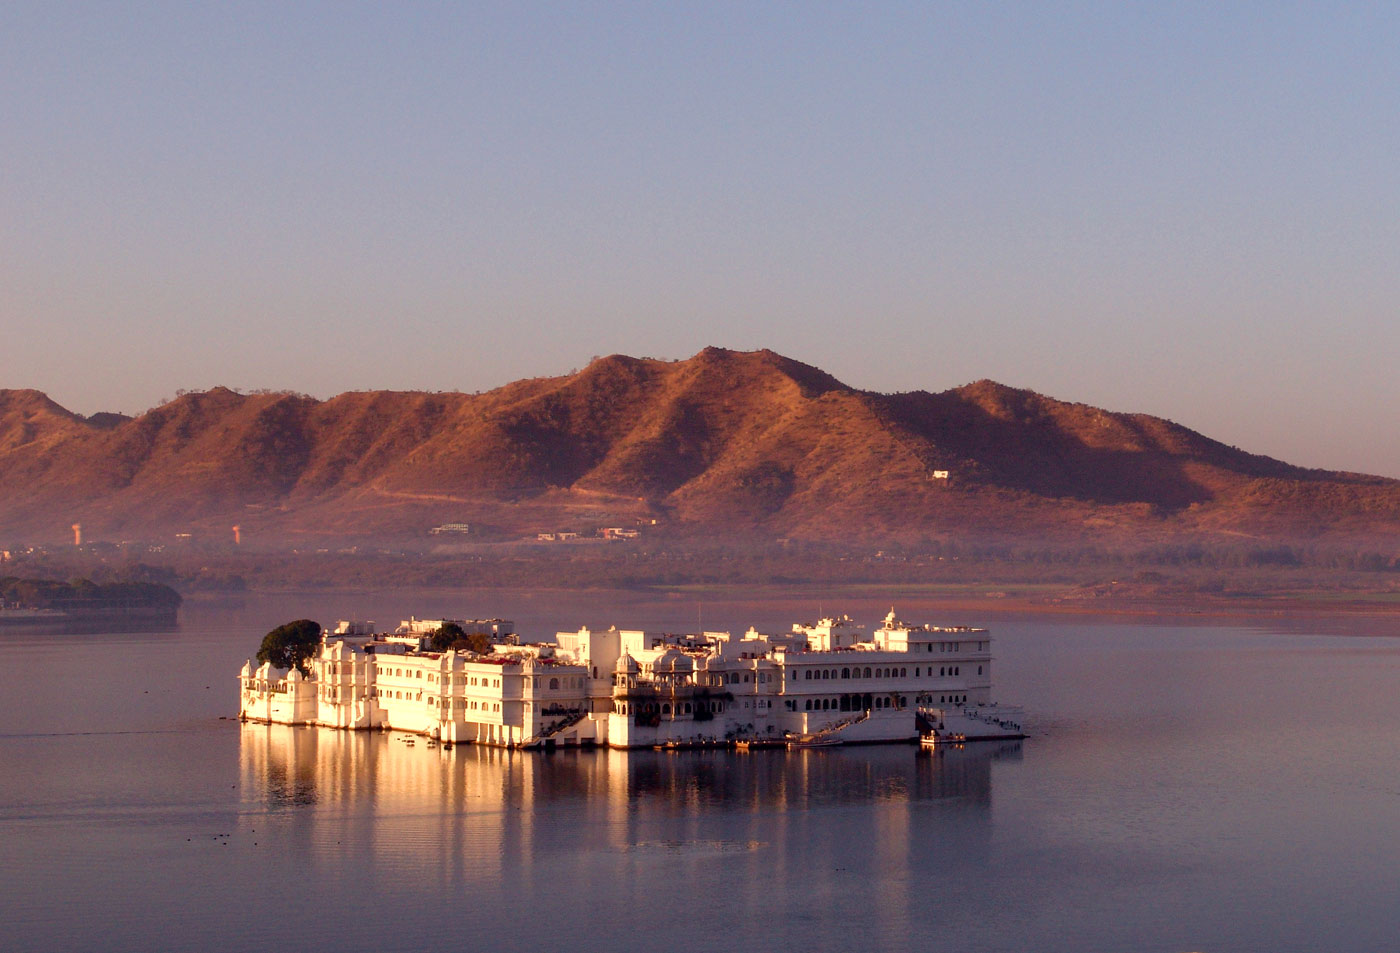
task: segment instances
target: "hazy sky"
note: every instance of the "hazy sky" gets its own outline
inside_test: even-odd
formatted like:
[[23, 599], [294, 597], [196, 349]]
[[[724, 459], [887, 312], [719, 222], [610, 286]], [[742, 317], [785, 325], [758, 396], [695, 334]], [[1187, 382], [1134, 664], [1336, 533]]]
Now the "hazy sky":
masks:
[[352, 388], [481, 390], [520, 377], [564, 373], [606, 352], [682, 358], [707, 345], [772, 348], [867, 389], [936, 391], [986, 376], [1069, 400], [1169, 417], [1224, 441], [1301, 464], [1400, 475], [1400, 420], [1393, 407], [1400, 353], [1400, 4], [1037, 3], [687, 4], [20, 3], [0, 3], [0, 387], [38, 387], [75, 411], [141, 411], [180, 389], [286, 387], [325, 397]]

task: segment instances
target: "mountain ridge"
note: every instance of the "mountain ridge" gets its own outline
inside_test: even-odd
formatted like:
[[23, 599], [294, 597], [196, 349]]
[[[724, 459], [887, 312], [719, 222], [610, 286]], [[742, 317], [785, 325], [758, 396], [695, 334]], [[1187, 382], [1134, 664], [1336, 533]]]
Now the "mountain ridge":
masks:
[[0, 390], [0, 540], [55, 540], [80, 521], [90, 536], [153, 539], [180, 532], [221, 536], [238, 523], [252, 540], [414, 539], [441, 522], [471, 522], [483, 539], [511, 539], [559, 529], [645, 521], [649, 535], [746, 539], [885, 540], [1034, 537], [1054, 541], [1168, 539], [1227, 533], [1271, 539], [1386, 535], [1400, 529], [1400, 480], [1305, 468], [1234, 448], [1164, 418], [1107, 411], [982, 379], [944, 391], [885, 394], [852, 388], [826, 372], [767, 350], [746, 352], [707, 348], [687, 360], [669, 361], [610, 354], [569, 375], [523, 379], [480, 394], [353, 390], [322, 401], [290, 392], [243, 394], [221, 387], [182, 395], [139, 416], [73, 414], [36, 390]]

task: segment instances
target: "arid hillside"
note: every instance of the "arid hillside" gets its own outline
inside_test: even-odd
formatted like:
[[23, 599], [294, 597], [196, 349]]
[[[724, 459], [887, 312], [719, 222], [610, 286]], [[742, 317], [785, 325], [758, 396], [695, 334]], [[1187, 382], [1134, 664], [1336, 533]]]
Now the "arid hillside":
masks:
[[158, 540], [180, 533], [224, 537], [235, 524], [249, 543], [426, 540], [429, 528], [444, 522], [469, 523], [473, 541], [502, 541], [549, 531], [644, 525], [644, 539], [802, 539], [859, 542], [1027, 538], [1056, 543], [1123, 543], [1207, 537], [1305, 540], [1378, 539], [1400, 531], [1400, 482], [1377, 477], [1302, 469], [1226, 446], [1161, 418], [1115, 413], [983, 381], [939, 393], [879, 394], [852, 389], [822, 371], [767, 351], [742, 353], [710, 348], [687, 360], [672, 362], [616, 356], [601, 358], [574, 375], [520, 381], [483, 394], [352, 392], [324, 401], [291, 394], [241, 394], [222, 388], [187, 394], [137, 417], [73, 415], [36, 391], [0, 390], [0, 543], [59, 541], [80, 521], [88, 538]]

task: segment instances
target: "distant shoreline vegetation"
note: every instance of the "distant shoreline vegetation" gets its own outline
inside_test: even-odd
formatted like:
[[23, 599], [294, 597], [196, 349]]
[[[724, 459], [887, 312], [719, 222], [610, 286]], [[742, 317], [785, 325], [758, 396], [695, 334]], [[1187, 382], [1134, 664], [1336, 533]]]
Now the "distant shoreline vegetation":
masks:
[[150, 582], [115, 582], [100, 584], [81, 578], [64, 581], [3, 576], [0, 580], [0, 610], [44, 610], [70, 618], [147, 616], [173, 618], [184, 600], [178, 592], [166, 585]]

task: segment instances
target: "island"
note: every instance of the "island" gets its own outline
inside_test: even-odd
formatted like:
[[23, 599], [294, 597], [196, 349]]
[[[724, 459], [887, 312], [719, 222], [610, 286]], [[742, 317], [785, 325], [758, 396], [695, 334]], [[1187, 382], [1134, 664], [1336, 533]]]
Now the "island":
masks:
[[[360, 730], [399, 730], [427, 736], [437, 744], [472, 743], [514, 748], [599, 745], [617, 748], [662, 747], [820, 747], [849, 743], [962, 741], [1022, 737], [1017, 712], [991, 702], [991, 637], [986, 629], [906, 624], [891, 611], [873, 633], [845, 616], [794, 624], [790, 632], [766, 634], [751, 628], [737, 638], [727, 631], [672, 634], [618, 629], [559, 632], [553, 641], [521, 642], [508, 620], [407, 620], [391, 633], [378, 633], [373, 623], [345, 621], [314, 639], [290, 639], [309, 619], [270, 632], [259, 659], [247, 661], [239, 674], [241, 721]], [[440, 637], [445, 627], [486, 638], [486, 645]]]
[[98, 584], [83, 578], [66, 581], [12, 577], [2, 577], [0, 581], [0, 626], [36, 626], [174, 624], [183, 599], [177, 591], [162, 584], [147, 582], [114, 582]]

